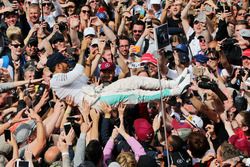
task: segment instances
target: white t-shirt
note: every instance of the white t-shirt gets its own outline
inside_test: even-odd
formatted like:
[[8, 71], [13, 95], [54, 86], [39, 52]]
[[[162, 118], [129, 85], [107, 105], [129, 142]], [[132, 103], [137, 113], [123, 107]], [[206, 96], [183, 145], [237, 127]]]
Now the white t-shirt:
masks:
[[[189, 44], [192, 54], [188, 54], [191, 56], [189, 56], [191, 59], [190, 60], [193, 58], [191, 57], [197, 55], [201, 49], [200, 46], [198, 38], [195, 36], [191, 42]], [[189, 41], [189, 37], [194, 33], [194, 31], [192, 27], [189, 27], [188, 31], [186, 35], [188, 41]]]

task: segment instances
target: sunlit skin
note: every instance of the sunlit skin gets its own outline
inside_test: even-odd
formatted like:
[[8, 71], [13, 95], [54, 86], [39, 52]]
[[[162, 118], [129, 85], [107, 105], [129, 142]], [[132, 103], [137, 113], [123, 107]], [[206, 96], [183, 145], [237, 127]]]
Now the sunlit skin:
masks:
[[133, 27], [133, 37], [135, 41], [138, 41], [139, 39], [143, 33], [144, 29], [143, 25], [136, 25], [136, 23]]
[[31, 8], [30, 6], [29, 11], [29, 21], [33, 24], [35, 24], [39, 22], [40, 15], [41, 15], [39, 7], [37, 6], [38, 7], [33, 7]]
[[15, 26], [17, 22], [17, 15], [15, 14], [10, 14], [6, 17], [5, 18], [4, 20], [8, 27], [11, 26]]

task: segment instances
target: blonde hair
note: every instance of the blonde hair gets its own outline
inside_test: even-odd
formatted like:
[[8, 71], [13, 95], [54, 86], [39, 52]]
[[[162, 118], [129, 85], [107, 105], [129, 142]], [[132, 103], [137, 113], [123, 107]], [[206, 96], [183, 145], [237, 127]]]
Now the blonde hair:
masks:
[[9, 26], [7, 30], [6, 29], [6, 34], [9, 39], [11, 35], [16, 34], [21, 35], [22, 33], [21, 34], [21, 29], [19, 27], [13, 26]]
[[116, 159], [116, 160], [120, 165], [122, 167], [134, 167], [136, 166], [136, 162], [134, 154], [130, 152], [121, 152]]

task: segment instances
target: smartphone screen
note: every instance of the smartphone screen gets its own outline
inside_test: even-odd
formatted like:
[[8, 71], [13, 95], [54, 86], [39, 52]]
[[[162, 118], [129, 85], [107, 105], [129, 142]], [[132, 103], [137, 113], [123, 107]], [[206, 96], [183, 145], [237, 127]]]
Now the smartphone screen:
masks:
[[7, 130], [4, 130], [4, 135], [6, 143], [8, 140], [11, 140], [11, 133], [9, 129], [5, 129]]
[[68, 134], [71, 128], [71, 123], [68, 122], [64, 124], [64, 128], [66, 136]]
[[16, 163], [16, 167], [29, 167], [29, 161], [19, 160], [17, 161], [16, 161], [15, 165]]

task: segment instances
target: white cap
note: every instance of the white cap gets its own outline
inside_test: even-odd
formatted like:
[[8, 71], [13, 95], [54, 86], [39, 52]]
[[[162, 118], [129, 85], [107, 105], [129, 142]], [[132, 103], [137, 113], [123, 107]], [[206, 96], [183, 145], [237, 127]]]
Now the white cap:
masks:
[[161, 0], [150, 0], [150, 4], [160, 4], [161, 2]]
[[186, 117], [187, 121], [189, 121], [192, 125], [196, 127], [201, 128], [203, 127], [203, 121], [199, 116], [193, 115], [188, 115], [190, 116]]
[[85, 37], [89, 35], [95, 35], [93, 36], [97, 35], [95, 33], [95, 29], [92, 27], [88, 27], [84, 29], [84, 37]]
[[242, 37], [246, 37], [249, 38], [250, 36], [250, 30], [246, 29], [242, 29], [240, 30], [240, 34]]

